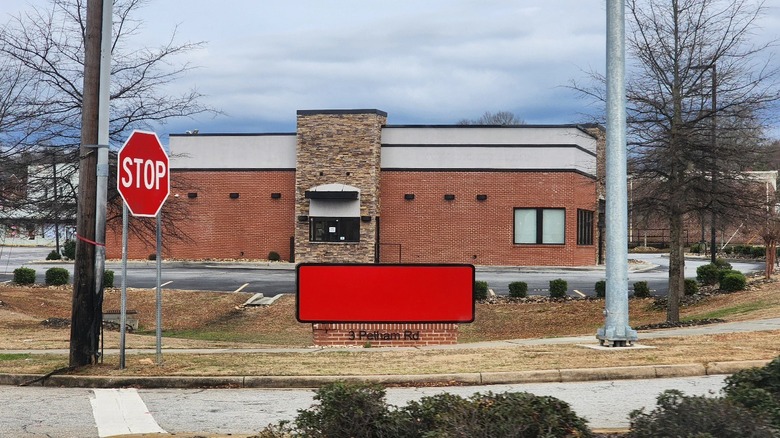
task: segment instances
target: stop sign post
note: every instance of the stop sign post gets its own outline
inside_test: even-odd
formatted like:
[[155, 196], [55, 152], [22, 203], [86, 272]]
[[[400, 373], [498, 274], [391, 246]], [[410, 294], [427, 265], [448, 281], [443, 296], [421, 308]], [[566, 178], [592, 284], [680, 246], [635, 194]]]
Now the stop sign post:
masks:
[[134, 131], [119, 151], [118, 156], [118, 179], [117, 184], [118, 190], [129, 210], [133, 216], [156, 217], [170, 192], [170, 177], [168, 156], [155, 133], [140, 131]]
[[170, 173], [168, 156], [155, 133], [135, 130], [119, 150], [118, 157], [117, 188], [124, 201], [126, 207], [123, 211], [122, 265], [122, 278], [120, 312], [120, 369], [125, 369], [126, 296], [127, 260], [128, 210], [134, 216], [157, 218], [156, 247], [156, 310], [157, 364], [162, 365], [161, 341], [162, 333], [161, 256], [161, 218], [160, 211], [170, 192]]

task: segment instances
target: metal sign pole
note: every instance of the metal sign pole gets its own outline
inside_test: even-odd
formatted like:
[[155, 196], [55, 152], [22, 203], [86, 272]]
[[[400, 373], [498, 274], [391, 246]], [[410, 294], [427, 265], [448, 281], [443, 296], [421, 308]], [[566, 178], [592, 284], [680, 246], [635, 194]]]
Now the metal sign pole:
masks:
[[128, 208], [125, 202], [123, 204], [123, 212], [122, 216], [123, 220], [122, 245], [122, 269], [121, 292], [120, 315], [120, 336], [119, 347], [120, 353], [119, 366], [120, 370], [125, 368], [125, 349], [126, 327], [126, 315], [127, 293], [126, 289], [127, 283], [127, 265], [128, 243]]
[[161, 243], [162, 239], [161, 232], [161, 217], [162, 213], [158, 212], [156, 219], [157, 224], [156, 225], [156, 360], [158, 366], [162, 364], [162, 353], [161, 349], [162, 339], [162, 304], [161, 281]]

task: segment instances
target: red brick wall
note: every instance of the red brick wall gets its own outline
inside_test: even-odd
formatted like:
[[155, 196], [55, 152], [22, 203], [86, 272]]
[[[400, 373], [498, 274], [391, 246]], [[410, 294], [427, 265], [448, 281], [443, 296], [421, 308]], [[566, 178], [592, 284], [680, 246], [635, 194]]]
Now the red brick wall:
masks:
[[[189, 240], [179, 241], [163, 237], [166, 244], [163, 254], [164, 258], [186, 259], [231, 258], [266, 259], [270, 251], [277, 251], [283, 260], [290, 260], [290, 238], [294, 233], [295, 171], [174, 171], [172, 177], [172, 191], [162, 211], [177, 208], [186, 208], [186, 216], [176, 226], [186, 233]], [[145, 245], [139, 238], [130, 238], [128, 244], [128, 258], [133, 259], [145, 258], [155, 251], [154, 245]], [[121, 224], [117, 230], [107, 229], [107, 257], [112, 258], [121, 258]], [[281, 199], [271, 199], [271, 193], [281, 193]], [[239, 193], [236, 200], [229, 197], [229, 193]], [[197, 198], [189, 198], [187, 193], [197, 193]], [[152, 233], [150, 241], [154, 242]]]
[[[577, 208], [596, 210], [595, 180], [573, 172], [428, 172], [384, 171], [381, 176], [380, 250], [383, 262], [426, 263], [452, 262], [486, 265], [567, 266], [596, 264], [596, 245], [584, 246], [576, 246]], [[188, 212], [178, 227], [186, 231], [190, 241], [167, 240], [163, 256], [168, 259], [239, 258], [265, 259], [270, 251], [277, 251], [284, 260], [289, 260], [289, 238], [294, 234], [295, 220], [294, 200], [295, 176], [294, 171], [174, 171], [172, 194], [162, 211], [184, 204]], [[566, 207], [566, 245], [514, 245], [514, 207]], [[154, 245], [144, 245], [138, 238], [130, 238], [129, 259], [142, 259], [154, 252]], [[107, 230], [108, 258], [121, 258], [121, 226], [117, 231]], [[444, 193], [457, 195], [454, 201], [443, 200]], [[403, 198], [406, 193], [415, 193], [415, 199], [409, 202]], [[475, 200], [477, 194], [488, 195], [487, 201]], [[270, 199], [273, 192], [282, 193], [282, 199]], [[188, 192], [198, 192], [197, 198], [187, 198]], [[239, 193], [239, 199], [229, 199], [229, 193]]]
[[373, 347], [388, 346], [401, 347], [405, 346], [448, 345], [457, 343], [458, 329], [458, 324], [442, 324], [438, 323], [430, 324], [391, 324], [375, 323], [373, 324], [312, 324], [314, 344], [322, 346], [352, 345], [361, 346], [369, 345]]
[[[594, 232], [594, 245], [577, 246], [577, 209], [596, 210], [595, 180], [573, 172], [431, 172], [385, 171], [381, 176], [382, 209], [381, 213], [380, 254], [383, 262], [425, 263], [452, 262], [488, 265], [565, 266], [596, 264], [597, 248]], [[514, 245], [514, 211], [515, 207], [566, 208], [565, 245]], [[444, 194], [455, 194], [455, 201], [444, 200]], [[403, 199], [407, 193], [416, 195], [413, 201]], [[488, 195], [485, 201], [475, 200], [478, 194]]]

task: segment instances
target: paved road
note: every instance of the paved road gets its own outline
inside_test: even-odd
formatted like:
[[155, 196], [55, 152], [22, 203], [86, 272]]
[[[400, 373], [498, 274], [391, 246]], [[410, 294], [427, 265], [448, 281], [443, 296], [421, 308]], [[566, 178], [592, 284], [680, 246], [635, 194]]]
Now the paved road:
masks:
[[[276, 269], [250, 264], [232, 263], [165, 263], [162, 274], [162, 281], [168, 288], [233, 292], [243, 287], [242, 292], [263, 294], [270, 297], [282, 293], [293, 293], [295, 289], [295, 271], [290, 268]], [[497, 294], [508, 294], [508, 283], [515, 281], [526, 281], [529, 286], [529, 293], [546, 295], [549, 281], [556, 278], [562, 278], [568, 281], [570, 294], [577, 290], [587, 295], [595, 295], [594, 286], [596, 282], [605, 278], [604, 266], [585, 269], [577, 268], [503, 268], [477, 267], [476, 279], [486, 281]], [[52, 266], [64, 267], [72, 271], [73, 263], [40, 263], [30, 264], [30, 260], [41, 262], [52, 248], [20, 248], [0, 247], [0, 282], [11, 280], [13, 269], [23, 265], [35, 268], [38, 272], [38, 281], [44, 283], [44, 271]], [[668, 258], [659, 254], [630, 254], [630, 258], [646, 262], [657, 267], [647, 270], [629, 272], [629, 289], [637, 281], [646, 281], [655, 295], [666, 295], [668, 282]], [[128, 264], [128, 287], [153, 288], [156, 284], [155, 262], [133, 262]], [[734, 262], [734, 268], [745, 273], [763, 271], [764, 262]], [[693, 279], [696, 275], [696, 268], [708, 262], [703, 259], [688, 259], [686, 263], [685, 276]], [[121, 279], [121, 265], [116, 262], [109, 262], [106, 267], [115, 271], [115, 285], [119, 286]]]
[[[308, 408], [313, 402], [311, 390], [247, 389], [193, 390], [163, 389], [157, 390], [18, 387], [2, 387], [2, 399], [15, 401], [5, 405], [0, 420], [0, 436], [23, 438], [42, 437], [90, 437], [109, 436], [119, 433], [188, 432], [234, 434], [253, 434], [268, 424], [294, 419], [298, 409]], [[644, 407], [650, 409], [654, 408], [656, 395], [666, 389], [678, 389], [690, 395], [717, 395], [723, 383], [723, 375], [691, 378], [607, 381], [599, 382], [533, 384], [437, 388], [391, 388], [387, 390], [387, 403], [403, 407], [408, 401], [444, 392], [448, 392], [466, 397], [476, 392], [526, 392], [557, 397], [569, 403], [577, 414], [587, 419], [592, 428], [628, 428], [628, 412]]]

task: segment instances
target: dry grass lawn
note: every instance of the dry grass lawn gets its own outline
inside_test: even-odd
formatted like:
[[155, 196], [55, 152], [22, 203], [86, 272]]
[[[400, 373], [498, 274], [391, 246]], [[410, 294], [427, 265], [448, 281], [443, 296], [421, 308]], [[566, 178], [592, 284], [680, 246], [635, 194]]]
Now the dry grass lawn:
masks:
[[[103, 375], [314, 375], [401, 374], [509, 371], [637, 365], [650, 365], [774, 358], [780, 351], [780, 332], [770, 332], [702, 336], [641, 341], [657, 348], [601, 351], [570, 345], [519, 346], [510, 348], [478, 349], [373, 350], [360, 348], [313, 353], [265, 353], [226, 355], [198, 355], [165, 353], [177, 348], [270, 347], [306, 347], [312, 344], [311, 325], [298, 323], [294, 317], [295, 297], [285, 296], [269, 307], [240, 308], [249, 295], [166, 290], [163, 294], [164, 366], [153, 365], [154, 356], [132, 355], [127, 358], [127, 370], [118, 371], [118, 357], [107, 356], [103, 365], [81, 369], [79, 373]], [[28, 355], [3, 354], [3, 350], [32, 349], [68, 349], [69, 328], [47, 328], [40, 323], [47, 318], [70, 318], [71, 288], [42, 287], [26, 288], [2, 285], [0, 292], [0, 373], [43, 373], [67, 365], [67, 354]], [[603, 324], [603, 300], [528, 304], [510, 303], [478, 305], [475, 323], [460, 326], [460, 342], [464, 344], [493, 340], [591, 335]], [[748, 291], [709, 297], [693, 306], [683, 308], [682, 317], [690, 319], [719, 318], [730, 321], [780, 317], [780, 283], [755, 282]], [[127, 337], [127, 348], [153, 348], [155, 344], [155, 293], [150, 290], [128, 290], [128, 308], [139, 311], [140, 331]], [[666, 318], [665, 311], [652, 308], [652, 299], [630, 301], [630, 321], [632, 326], [663, 322]], [[104, 309], [119, 309], [119, 290], [106, 291]], [[118, 347], [118, 333], [106, 331], [105, 348]]]

